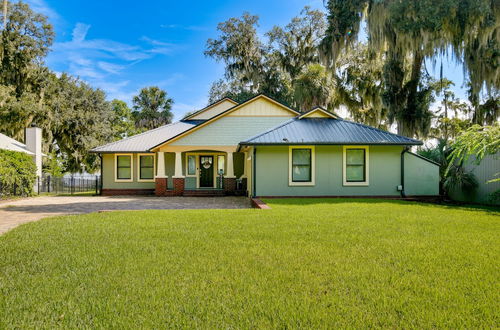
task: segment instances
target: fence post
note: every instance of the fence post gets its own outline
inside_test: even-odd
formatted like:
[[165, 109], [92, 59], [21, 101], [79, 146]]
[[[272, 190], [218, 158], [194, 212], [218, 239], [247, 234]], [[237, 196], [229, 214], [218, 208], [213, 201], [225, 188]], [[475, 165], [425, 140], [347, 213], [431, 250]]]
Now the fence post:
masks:
[[40, 194], [40, 176], [37, 176], [37, 192], [39, 196]]
[[96, 195], [98, 195], [98, 179], [99, 181], [98, 176], [96, 176], [95, 183], [95, 187]]
[[50, 183], [51, 179], [50, 174], [47, 178], [47, 192], [50, 193]]

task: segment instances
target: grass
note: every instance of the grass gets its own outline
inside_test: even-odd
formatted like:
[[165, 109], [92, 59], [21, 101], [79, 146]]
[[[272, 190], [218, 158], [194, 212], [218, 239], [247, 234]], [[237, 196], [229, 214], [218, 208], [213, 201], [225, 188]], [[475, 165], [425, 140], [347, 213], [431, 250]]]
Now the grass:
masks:
[[272, 210], [188, 210], [115, 212], [51, 218], [21, 226], [0, 237], [0, 328], [162, 328], [167, 327], [194, 328], [296, 328], [368, 327], [415, 328], [498, 328], [500, 324], [500, 261], [500, 213], [494, 209], [453, 207], [393, 201], [355, 200], [288, 200], [269, 200]]

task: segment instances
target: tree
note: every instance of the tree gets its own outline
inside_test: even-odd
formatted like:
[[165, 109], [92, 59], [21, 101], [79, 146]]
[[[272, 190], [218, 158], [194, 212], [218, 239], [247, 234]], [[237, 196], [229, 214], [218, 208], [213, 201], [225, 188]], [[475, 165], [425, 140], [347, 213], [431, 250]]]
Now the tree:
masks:
[[133, 98], [134, 109], [133, 114], [135, 121], [136, 127], [145, 130], [153, 129], [172, 122], [173, 115], [171, 111], [173, 99], [167, 97], [167, 92], [156, 86], [152, 86], [141, 89], [140, 93]]
[[424, 68], [425, 59], [435, 59], [438, 54], [446, 53], [450, 48], [456, 59], [463, 61], [471, 86], [471, 95], [477, 96], [483, 85], [489, 90], [498, 88], [500, 79], [497, 66], [499, 53], [498, 49], [499, 27], [497, 20], [500, 9], [494, 0], [423, 0], [419, 1], [405, 0], [400, 1], [388, 0], [375, 1], [361, 0], [350, 1], [336, 0], [329, 0], [327, 5], [329, 26], [321, 47], [328, 65], [334, 67], [340, 54], [356, 42], [361, 20], [366, 17], [369, 48], [384, 56], [384, 103], [388, 110], [389, 119], [398, 124], [398, 132], [410, 136], [426, 136], [430, 122], [429, 106], [433, 98], [432, 83]]
[[28, 5], [22, 2], [10, 3], [6, 27], [1, 31], [0, 58], [0, 84], [14, 86], [16, 92], [16, 96], [19, 97], [25, 92], [40, 92], [41, 85], [37, 84], [40, 75], [44, 70], [40, 67], [52, 44], [54, 37], [53, 27], [48, 22], [46, 16], [33, 12]]
[[114, 134], [115, 141], [123, 138], [131, 136], [137, 133], [133, 116], [132, 111], [125, 102], [120, 100], [115, 99], [111, 101], [111, 106], [114, 115], [111, 123]]
[[[484, 126], [474, 125], [458, 136], [452, 144], [451, 147], [451, 152], [448, 157], [448, 166], [445, 174], [447, 175], [453, 166], [461, 166], [472, 156], [474, 156], [474, 163], [479, 164], [485, 156], [496, 154], [500, 149], [500, 126], [498, 123], [492, 126]], [[492, 181], [500, 181], [500, 179], [495, 179]]]
[[380, 128], [386, 129], [388, 125], [387, 114], [387, 107], [384, 106], [382, 98], [383, 88], [383, 62], [381, 58], [377, 53], [370, 50], [367, 45], [360, 43], [354, 43], [351, 48], [339, 55], [334, 72], [336, 81], [335, 90], [337, 100], [336, 103], [345, 105], [349, 113], [355, 121]]
[[226, 83], [222, 78], [212, 83], [209, 92], [209, 97], [208, 104], [211, 104], [224, 98], [228, 97], [234, 100], [239, 103], [243, 102], [248, 99], [256, 95], [256, 94], [242, 88], [238, 83], [233, 80]]
[[226, 66], [225, 75], [226, 79], [231, 80], [233, 79], [248, 87], [251, 92], [258, 92], [262, 73], [264, 72], [263, 65], [263, 59], [264, 47], [257, 35], [256, 27], [258, 26], [258, 16], [251, 15], [246, 12], [239, 18], [231, 18], [225, 22], [219, 23], [217, 28], [221, 34], [218, 39], [208, 39], [204, 55], [223, 62]]
[[310, 64], [302, 74], [300, 74], [294, 82], [294, 97], [302, 112], [310, 110], [315, 106], [320, 106], [328, 109], [333, 100], [334, 82], [329, 71], [326, 70], [326, 68], [319, 64]]
[[319, 63], [319, 52], [318, 47], [324, 35], [326, 28], [326, 22], [324, 13], [318, 10], [311, 10], [308, 5], [300, 12], [301, 16], [294, 17], [291, 22], [284, 27], [274, 26], [271, 31], [267, 32], [266, 35], [269, 39], [269, 48], [268, 52], [272, 56], [276, 57], [282, 70], [289, 74], [291, 80], [294, 80], [310, 63]]
[[105, 99], [105, 94], [102, 90], [94, 89], [87, 84], [66, 74], [62, 74], [59, 78], [52, 74], [50, 78], [50, 82], [45, 101], [47, 111], [44, 117], [35, 118], [33, 122], [43, 129], [48, 146], [48, 152], [54, 152], [61, 161], [65, 172], [80, 172], [84, 170], [90, 172], [94, 171], [98, 167], [97, 155], [88, 152], [91, 149], [106, 142], [112, 141], [114, 133], [110, 124], [114, 116], [110, 103]]

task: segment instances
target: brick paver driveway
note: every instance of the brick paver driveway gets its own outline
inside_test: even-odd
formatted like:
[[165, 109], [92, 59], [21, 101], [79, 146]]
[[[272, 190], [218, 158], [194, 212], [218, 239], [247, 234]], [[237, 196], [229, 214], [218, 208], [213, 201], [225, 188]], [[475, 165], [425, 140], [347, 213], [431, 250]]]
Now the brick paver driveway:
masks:
[[244, 197], [170, 197], [166, 198], [160, 197], [126, 196], [95, 197], [91, 196], [87, 197], [66, 197], [44, 196], [11, 201], [7, 201], [0, 203], [0, 234], [1, 234], [21, 224], [37, 220], [49, 216], [68, 214], [76, 214], [87, 213], [106, 210], [133, 210], [156, 209], [226, 209], [247, 208], [251, 207], [249, 199]]

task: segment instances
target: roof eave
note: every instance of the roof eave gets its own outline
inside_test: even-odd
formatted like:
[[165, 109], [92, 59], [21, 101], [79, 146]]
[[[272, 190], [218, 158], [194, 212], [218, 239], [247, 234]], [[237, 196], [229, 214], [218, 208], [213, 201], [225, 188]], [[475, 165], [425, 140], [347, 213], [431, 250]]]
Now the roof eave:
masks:
[[280, 142], [279, 143], [253, 142], [240, 142], [240, 146], [245, 146], [268, 145], [284, 145], [282, 146], [291, 145], [387, 145], [391, 146], [398, 145], [404, 146], [419, 145], [423, 145], [423, 142], [419, 141], [414, 143], [385, 143], [363, 142], [313, 142], [288, 142], [284, 143]]

